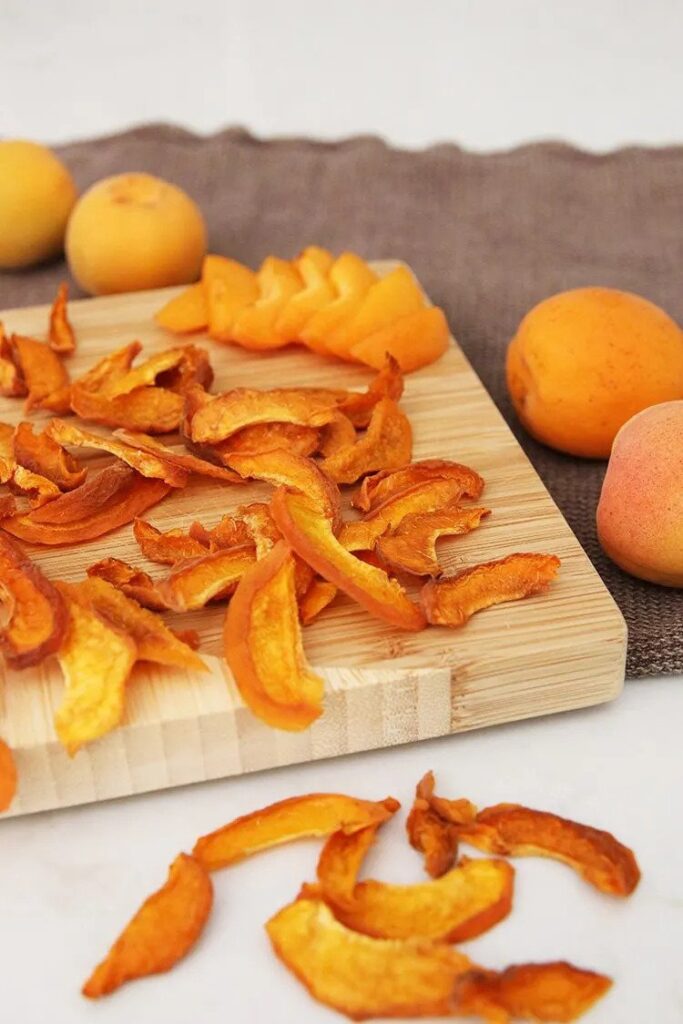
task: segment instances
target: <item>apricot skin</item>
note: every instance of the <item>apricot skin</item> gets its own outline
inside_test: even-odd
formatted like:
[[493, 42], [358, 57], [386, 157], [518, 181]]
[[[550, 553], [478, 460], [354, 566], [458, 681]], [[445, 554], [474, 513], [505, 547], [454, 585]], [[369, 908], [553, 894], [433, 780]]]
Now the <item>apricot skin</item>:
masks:
[[615, 435], [632, 416], [651, 405], [683, 397], [683, 334], [677, 324], [660, 308], [640, 296], [608, 288], [582, 288], [554, 295], [535, 306], [524, 318], [510, 344], [507, 357], [508, 390], [520, 420], [529, 433], [544, 444], [570, 454], [590, 458], [608, 458]]
[[99, 295], [185, 284], [198, 279], [206, 247], [206, 229], [201, 212], [192, 199], [178, 187], [152, 175], [140, 173], [127, 173], [104, 179], [93, 185], [79, 200], [69, 221], [66, 240], [66, 254], [72, 273], [85, 292]]
[[58, 256], [62, 251], [67, 221], [77, 197], [76, 187], [67, 169], [50, 150], [35, 143], [19, 140], [0, 141], [0, 269], [16, 269], [31, 266]]
[[652, 406], [633, 417], [617, 434], [605, 476], [597, 511], [597, 526], [600, 543], [608, 556], [627, 572], [642, 579], [672, 587], [683, 587], [683, 399]]

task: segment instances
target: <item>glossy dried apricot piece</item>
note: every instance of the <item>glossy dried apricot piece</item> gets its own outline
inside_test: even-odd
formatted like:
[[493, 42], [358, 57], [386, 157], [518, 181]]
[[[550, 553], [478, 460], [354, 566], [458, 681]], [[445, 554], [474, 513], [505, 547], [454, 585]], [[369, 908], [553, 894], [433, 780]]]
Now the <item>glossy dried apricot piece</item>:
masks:
[[[69, 383], [69, 376], [59, 357], [47, 344], [25, 336], [13, 334], [10, 341], [14, 359], [19, 368], [28, 393], [26, 404], [27, 411], [33, 408], [44, 408], [47, 401], [58, 393], [62, 393], [64, 389]], [[68, 410], [68, 399], [64, 410]]]
[[69, 320], [67, 311], [68, 287], [67, 282], [61, 282], [57, 294], [50, 311], [49, 320], [49, 333], [48, 337], [50, 348], [54, 351], [61, 354], [70, 354], [74, 352], [76, 347], [75, 333]]
[[337, 595], [339, 589], [333, 584], [321, 579], [313, 579], [299, 601], [299, 614], [302, 625], [309, 625], [330, 605]]
[[357, 521], [345, 523], [339, 535], [340, 543], [350, 551], [361, 550], [372, 550], [377, 540], [389, 531], [393, 531], [401, 525], [406, 516], [422, 512], [431, 512], [437, 509], [441, 509], [460, 496], [460, 489], [457, 481], [447, 479], [426, 480], [391, 496], [384, 502], [373, 509], [363, 518]]
[[438, 459], [430, 459], [412, 463], [393, 470], [384, 470], [365, 478], [359, 488], [352, 497], [352, 506], [366, 512], [384, 501], [393, 494], [427, 480], [445, 478], [457, 480], [463, 497], [478, 499], [484, 489], [484, 482], [481, 476], [469, 467], [456, 462]]
[[166, 579], [159, 581], [157, 586], [158, 592], [169, 608], [179, 612], [193, 610], [204, 607], [210, 601], [227, 597], [254, 563], [256, 559], [255, 549], [251, 543], [243, 546], [217, 550], [178, 564]]
[[323, 680], [312, 671], [305, 658], [299, 620], [295, 581], [296, 563], [289, 546], [280, 540], [269, 553], [245, 572], [236, 589], [227, 611], [223, 633], [224, 655], [243, 700], [255, 715], [273, 727], [296, 731], [307, 728], [322, 712]]
[[146, 899], [114, 944], [104, 960], [99, 964], [83, 987], [83, 994], [90, 998], [97, 998], [112, 992], [128, 981], [169, 970], [191, 950], [198, 940], [209, 917], [213, 902], [213, 886], [209, 876], [196, 859], [186, 854], [180, 854], [170, 866], [167, 880], [162, 887]]
[[421, 590], [421, 599], [428, 621], [432, 624], [457, 628], [465, 624], [472, 615], [481, 610], [497, 604], [523, 599], [545, 591], [559, 570], [560, 560], [554, 555], [526, 553], [516, 553], [499, 560], [478, 564], [456, 575], [428, 582]]
[[18, 464], [14, 469], [12, 476], [8, 483], [9, 489], [15, 493], [27, 496], [31, 507], [39, 508], [61, 496], [62, 493], [57, 485], [39, 473], [35, 473]]
[[219, 443], [216, 448], [220, 461], [224, 464], [231, 454], [236, 453], [252, 454], [277, 449], [284, 449], [303, 456], [308, 456], [316, 451], [319, 445], [320, 429], [295, 423], [274, 422], [254, 424], [239, 430], [230, 436], [228, 440]]
[[261, 391], [243, 388], [238, 388], [211, 398], [196, 411], [192, 417], [190, 427], [191, 439], [198, 443], [215, 444], [225, 440], [246, 427], [263, 423], [291, 423], [301, 426], [321, 427], [335, 415], [333, 410], [325, 401], [315, 401], [306, 395], [293, 393]]
[[336, 298], [336, 292], [329, 278], [329, 273], [334, 261], [331, 253], [319, 247], [309, 246], [292, 262], [302, 281], [302, 288], [291, 296], [279, 313], [275, 323], [275, 331], [279, 337], [283, 337], [290, 341], [297, 341], [305, 325], [318, 310], [324, 308]]
[[340, 496], [338, 486], [310, 459], [281, 449], [270, 452], [254, 454], [235, 453], [228, 458], [228, 464], [244, 478], [259, 479], [270, 483], [276, 486], [281, 485], [306, 494], [337, 527], [340, 520]]
[[285, 843], [311, 837], [323, 837], [338, 831], [352, 833], [371, 825], [387, 820], [396, 809], [396, 801], [372, 801], [336, 793], [313, 793], [279, 801], [236, 819], [197, 840], [192, 854], [210, 871], [217, 870], [238, 862], [251, 855]]
[[8, 664], [19, 669], [36, 665], [58, 650], [66, 633], [68, 617], [65, 603], [60, 593], [41, 571], [8, 536], [0, 531], [0, 650]]
[[300, 340], [312, 350], [327, 355], [326, 339], [356, 312], [367, 292], [379, 278], [363, 259], [354, 253], [344, 252], [336, 259], [329, 272], [329, 279], [337, 297], [309, 318], [300, 333]]

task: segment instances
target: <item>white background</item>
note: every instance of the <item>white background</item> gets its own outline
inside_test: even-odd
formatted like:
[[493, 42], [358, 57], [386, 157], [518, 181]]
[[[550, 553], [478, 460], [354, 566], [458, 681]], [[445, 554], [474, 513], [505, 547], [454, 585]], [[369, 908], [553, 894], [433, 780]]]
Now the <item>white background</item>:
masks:
[[[610, 706], [405, 748], [4, 823], [0, 833], [0, 946], [2, 1018], [21, 1024], [101, 1022], [108, 1024], [216, 1024], [220, 1022], [320, 1022], [339, 1018], [316, 1006], [271, 957], [261, 925], [314, 871], [316, 846], [305, 844], [264, 855], [218, 877], [216, 910], [200, 948], [171, 975], [130, 986], [96, 1008], [79, 997], [78, 986], [141, 899], [164, 878], [167, 863], [199, 834], [271, 800], [315, 789], [338, 789], [378, 798], [390, 792], [408, 804], [417, 778], [431, 766], [445, 795], [466, 795], [480, 803], [515, 799], [612, 829], [638, 852], [645, 878], [633, 899], [620, 903], [593, 892], [562, 865], [535, 861], [518, 862], [517, 908], [509, 921], [468, 947], [473, 956], [492, 967], [526, 959], [565, 957], [615, 976], [615, 990], [587, 1019], [596, 1024], [679, 1024], [683, 1017], [680, 953], [683, 943], [680, 723], [683, 719], [683, 687], [675, 679], [629, 683], [624, 697]], [[0, 134], [59, 141], [105, 133], [144, 120], [170, 120], [204, 132], [237, 122], [260, 134], [309, 134], [332, 139], [354, 132], [377, 132], [406, 147], [450, 139], [474, 149], [501, 148], [542, 137], [562, 138], [593, 150], [634, 142], [657, 144], [681, 141], [683, 5], [675, 0], [651, 2], [512, 0], [387, 0], [222, 2], [46, 0], [3, 0], [0, 4]], [[421, 880], [419, 861], [404, 841], [402, 820], [388, 827], [368, 866], [372, 874], [395, 880]]]

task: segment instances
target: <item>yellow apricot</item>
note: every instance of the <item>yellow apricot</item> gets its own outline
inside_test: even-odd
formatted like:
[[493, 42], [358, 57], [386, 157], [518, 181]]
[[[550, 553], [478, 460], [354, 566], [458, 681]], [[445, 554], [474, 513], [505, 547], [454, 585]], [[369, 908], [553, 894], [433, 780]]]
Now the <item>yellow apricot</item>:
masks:
[[26, 268], [61, 254], [68, 217], [77, 198], [76, 187], [68, 170], [50, 150], [36, 143], [20, 140], [0, 141], [0, 269]]
[[85, 291], [97, 295], [134, 291], [188, 283], [198, 278], [206, 246], [206, 228], [200, 209], [183, 190], [168, 182], [145, 173], [126, 173], [101, 180], [92, 186], [81, 198], [74, 209], [67, 228], [66, 250], [71, 272]]

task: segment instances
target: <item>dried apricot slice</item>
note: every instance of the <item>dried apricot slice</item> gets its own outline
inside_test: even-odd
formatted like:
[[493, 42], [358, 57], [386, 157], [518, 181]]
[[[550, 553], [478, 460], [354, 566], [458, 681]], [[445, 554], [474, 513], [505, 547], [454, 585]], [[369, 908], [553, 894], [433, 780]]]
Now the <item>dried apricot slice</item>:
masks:
[[353, 483], [366, 474], [381, 470], [395, 469], [409, 462], [412, 454], [412, 432], [409, 420], [392, 399], [384, 398], [379, 401], [373, 410], [367, 431], [359, 440], [322, 461], [321, 467], [336, 483]]
[[228, 608], [223, 632], [225, 657], [241, 695], [252, 712], [271, 726], [291, 730], [300, 730], [308, 727], [322, 712], [323, 680], [313, 673], [305, 658], [299, 621], [295, 582], [296, 563], [289, 546], [280, 540], [267, 555], [246, 571], [239, 583]]
[[320, 427], [334, 418], [334, 411], [327, 402], [313, 399], [305, 394], [270, 391], [260, 391], [243, 388], [238, 388], [223, 394], [212, 397], [195, 412], [191, 419], [190, 428], [191, 439], [195, 442], [213, 444], [223, 441], [249, 426], [266, 423], [291, 423], [301, 426]]
[[365, 550], [372, 550], [377, 540], [389, 531], [396, 530], [407, 516], [441, 509], [460, 496], [460, 489], [457, 481], [450, 479], [437, 479], [424, 481], [389, 497], [386, 501], [374, 508], [361, 520], [345, 523], [339, 535], [340, 542], [348, 551]]
[[203, 607], [212, 600], [225, 598], [233, 592], [241, 579], [254, 563], [256, 559], [255, 549], [251, 543], [241, 546], [214, 551], [177, 565], [167, 578], [159, 582], [157, 586], [158, 592], [169, 608], [178, 611], [186, 611], [195, 610]]
[[430, 459], [412, 463], [393, 470], [384, 470], [366, 477], [352, 499], [352, 506], [366, 512], [384, 501], [393, 494], [426, 480], [445, 478], [457, 480], [463, 497], [479, 499], [484, 487], [484, 481], [478, 473], [469, 467], [453, 461], [435, 459]]
[[19, 423], [14, 431], [13, 442], [14, 455], [18, 463], [28, 469], [45, 477], [53, 482], [63, 491], [73, 490], [84, 482], [87, 472], [47, 431], [35, 433], [31, 423], [25, 421]]
[[61, 282], [57, 294], [50, 311], [49, 322], [49, 345], [52, 350], [61, 354], [70, 354], [74, 352], [76, 347], [75, 335], [67, 314], [68, 286], [67, 282]]
[[59, 592], [40, 570], [6, 534], [0, 532], [0, 649], [8, 664], [16, 668], [26, 668], [38, 664], [59, 649], [67, 629], [68, 617], [64, 600]]
[[108, 557], [88, 567], [87, 574], [104, 580], [144, 607], [156, 611], [166, 610], [166, 604], [161, 598], [151, 577], [143, 571], [137, 569], [125, 562], [116, 558]]
[[321, 579], [314, 578], [299, 601], [299, 614], [302, 625], [307, 625], [314, 621], [321, 613], [335, 598], [339, 589], [333, 584]]
[[258, 454], [233, 453], [228, 459], [228, 465], [237, 471], [244, 478], [254, 478], [266, 481], [275, 485], [283, 485], [305, 494], [316, 503], [323, 513], [337, 526], [340, 520], [340, 496], [338, 487], [312, 460], [282, 449]]
[[350, 392], [346, 398], [339, 403], [339, 408], [351, 421], [356, 427], [363, 427], [367, 426], [374, 408], [378, 401], [384, 398], [390, 398], [398, 402], [403, 394], [404, 386], [403, 376], [399, 364], [392, 356], [388, 354], [374, 379], [365, 391], [360, 393]]
[[[15, 363], [19, 366], [21, 376], [27, 387], [28, 395], [26, 402], [26, 410], [33, 408], [44, 408], [51, 397], [61, 392], [69, 383], [69, 376], [59, 357], [47, 344], [25, 336], [15, 334], [9, 339]], [[69, 405], [67, 394], [65, 408], [61, 411], [68, 411]]]
[[195, 858], [183, 853], [178, 856], [170, 866], [167, 880], [163, 887], [148, 897], [125, 928], [103, 961], [99, 964], [83, 987], [83, 994], [90, 998], [97, 998], [112, 992], [128, 981], [169, 970], [191, 950], [198, 940], [209, 917], [213, 902], [213, 887], [210, 877]]
[[[376, 549], [383, 562], [393, 570], [419, 575], [439, 576], [442, 571], [436, 553], [436, 541], [442, 537], [464, 535], [479, 527], [482, 518], [490, 514], [490, 510], [482, 507], [469, 507], [456, 504], [429, 512], [410, 514], [405, 517], [394, 531], [379, 537]], [[378, 511], [394, 499], [390, 498], [383, 505], [376, 507]]]
[[427, 873], [434, 878], [439, 878], [453, 867], [458, 847], [458, 834], [456, 826], [450, 821], [438, 814], [431, 804], [434, 788], [434, 776], [431, 771], [426, 773], [417, 785], [414, 801], [406, 822], [406, 829], [411, 847], [424, 854], [424, 863]]
[[133, 533], [136, 540], [144, 557], [156, 563], [174, 565], [184, 560], [200, 557], [208, 553], [208, 546], [181, 530], [176, 529], [163, 533], [146, 521], [138, 518], [133, 522]]
[[175, 451], [148, 435], [122, 429], [116, 429], [113, 434], [129, 446], [151, 455], [156, 455], [165, 462], [186, 472], [208, 477], [226, 483], [241, 483], [239, 475], [189, 453]]
[[476, 565], [456, 575], [428, 582], [421, 590], [421, 599], [428, 621], [433, 624], [456, 628], [465, 624], [472, 615], [481, 610], [497, 604], [522, 599], [545, 591], [556, 575], [561, 562], [555, 555], [524, 553], [514, 553], [503, 559]]

